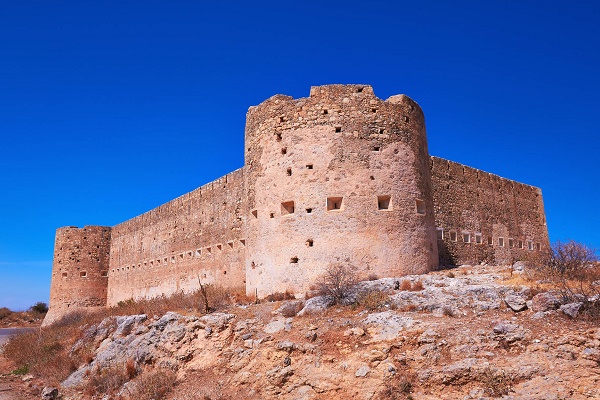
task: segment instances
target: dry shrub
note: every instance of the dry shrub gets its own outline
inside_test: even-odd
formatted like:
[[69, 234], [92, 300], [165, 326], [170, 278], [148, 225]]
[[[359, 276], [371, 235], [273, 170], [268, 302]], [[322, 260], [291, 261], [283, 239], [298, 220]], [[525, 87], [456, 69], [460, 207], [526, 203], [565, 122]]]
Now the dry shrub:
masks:
[[420, 291], [424, 290], [424, 287], [421, 281], [420, 280], [416, 280], [412, 285], [411, 291]]
[[317, 281], [316, 285], [319, 295], [329, 296], [333, 299], [335, 304], [344, 304], [353, 299], [356, 294], [356, 285], [358, 282], [356, 268], [350, 265], [347, 266], [342, 264], [330, 264], [326, 271]]
[[512, 389], [514, 382], [514, 377], [508, 372], [502, 369], [493, 369], [488, 366], [483, 370], [479, 376], [479, 380], [486, 394], [493, 397], [499, 397], [507, 395]]
[[390, 300], [389, 295], [379, 290], [368, 290], [359, 294], [358, 299], [358, 305], [370, 311], [380, 310], [390, 305]]
[[600, 263], [595, 250], [583, 244], [574, 241], [570, 241], [565, 243], [557, 242], [553, 245], [550, 252], [544, 253], [536, 253], [531, 262], [538, 277], [542, 277], [550, 283], [560, 294], [564, 303], [571, 302], [583, 302], [581, 314], [595, 319], [600, 317]]
[[297, 313], [301, 311], [304, 306], [304, 304], [300, 301], [293, 301], [295, 302], [290, 302], [283, 305], [280, 310], [282, 316], [286, 317], [287, 318], [294, 317]]
[[96, 367], [90, 371], [83, 383], [81, 388], [87, 396], [106, 395], [114, 394], [120, 390], [124, 384], [130, 380], [126, 368], [122, 365], [112, 365], [104, 368]]
[[269, 295], [264, 299], [269, 302], [282, 301], [287, 300], [291, 300], [295, 299], [295, 295], [291, 291], [287, 290], [284, 293], [278, 292]]
[[26, 370], [32, 373], [43, 377], [53, 384], [56, 384], [62, 381], [76, 369], [74, 364], [69, 355], [70, 345], [76, 340], [72, 339], [80, 334], [75, 328], [68, 327], [58, 327], [54, 329], [42, 329], [28, 332], [11, 337], [4, 347], [4, 355], [15, 363], [17, 369]]
[[384, 383], [384, 387], [380, 393], [380, 397], [378, 398], [389, 400], [410, 400], [414, 398], [411, 395], [414, 389], [414, 377], [404, 373], [398, 373]]
[[412, 286], [410, 281], [408, 280], [402, 280], [401, 284], [400, 285], [400, 290], [403, 291], [410, 291]]
[[[137, 301], [130, 300], [121, 302], [115, 307], [71, 312], [49, 326], [36, 330], [13, 336], [7, 342], [4, 349], [4, 355], [15, 363], [18, 370], [26, 370], [38, 376], [50, 384], [56, 385], [65, 379], [79, 366], [90, 362], [95, 350], [88, 345], [80, 348], [76, 351], [70, 352], [75, 342], [81, 338], [86, 329], [101, 322], [105, 318], [113, 316], [142, 314], [155, 315], [163, 315], [169, 311], [206, 313], [204, 298], [200, 290], [189, 293], [178, 292], [169, 297], [161, 296], [156, 298]], [[232, 295], [230, 291], [211, 285], [204, 285], [210, 310], [217, 310], [227, 307], [232, 304]], [[132, 373], [125, 371], [125, 375], [128, 376]]]
[[455, 311], [454, 310], [451, 306], [443, 306], [442, 309], [442, 314], [449, 317], [455, 317], [456, 315]]
[[374, 273], [370, 273], [367, 278], [368, 281], [374, 281], [379, 279], [378, 275], [377, 275]]
[[171, 392], [176, 382], [176, 374], [172, 371], [168, 369], [162, 369], [146, 372], [141, 374], [128, 385], [126, 399], [145, 400], [159, 400], [165, 398], [167, 394]]
[[0, 320], [5, 318], [11, 315], [12, 313], [13, 312], [9, 309], [5, 307], [1, 307], [3, 308], [0, 308]]

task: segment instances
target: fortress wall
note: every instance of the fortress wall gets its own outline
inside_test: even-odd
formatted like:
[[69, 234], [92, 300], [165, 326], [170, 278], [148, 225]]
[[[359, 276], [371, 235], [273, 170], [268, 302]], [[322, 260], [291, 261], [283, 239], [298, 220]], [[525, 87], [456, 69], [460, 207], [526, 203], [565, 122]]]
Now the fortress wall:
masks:
[[396, 276], [411, 273], [423, 273], [437, 267], [438, 258], [434, 224], [429, 161], [423, 115], [417, 104], [406, 96], [396, 96], [384, 101], [375, 96], [370, 85], [329, 85], [311, 88], [310, 97], [295, 100], [288, 96], [277, 95], [248, 111], [246, 129], [246, 191], [248, 195], [248, 257], [246, 261], [247, 292], [261, 296], [277, 291], [291, 290], [298, 294], [306, 290], [334, 262], [364, 268], [362, 275]]
[[199, 287], [199, 280], [203, 283], [214, 283], [226, 287], [239, 287], [245, 284], [244, 258], [245, 240], [243, 232], [243, 221], [245, 210], [243, 191], [244, 169], [239, 169], [231, 173], [139, 216], [115, 226], [113, 230], [110, 260], [108, 304], [113, 306], [122, 300], [153, 297], [164, 294], [168, 295], [178, 291], [190, 291]]
[[58, 228], [56, 233], [52, 273], [50, 300], [50, 310], [44, 321], [44, 325], [50, 324], [68, 312], [84, 307], [100, 307], [106, 305], [111, 231], [111, 227], [87, 226], [83, 228], [71, 227]]
[[431, 165], [436, 225], [438, 229], [438, 246], [440, 254], [440, 264], [447, 265], [473, 264], [482, 262], [493, 263], [511, 263], [517, 260], [526, 258], [529, 253], [549, 249], [549, 243], [541, 190], [537, 188], [507, 179], [454, 162], [431, 156]]

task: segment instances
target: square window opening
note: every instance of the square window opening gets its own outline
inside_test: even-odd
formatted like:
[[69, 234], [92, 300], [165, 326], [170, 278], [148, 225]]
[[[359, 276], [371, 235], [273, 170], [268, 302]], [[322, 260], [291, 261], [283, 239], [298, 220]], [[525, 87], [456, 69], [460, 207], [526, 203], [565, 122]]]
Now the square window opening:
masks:
[[480, 234], [475, 234], [475, 243], [478, 244], [482, 244], [482, 235]]
[[227, 243], [231, 250], [232, 249], [234, 248], [234, 242], [232, 241], [231, 241], [227, 242]]
[[337, 126], [336, 125], [335, 130], [336, 133], [340, 133], [342, 129], [341, 126]]
[[379, 210], [387, 210], [391, 209], [391, 196], [387, 195], [383, 196], [379, 196], [377, 197], [378, 207]]
[[242, 247], [245, 247], [246, 243], [246, 240], [244, 239], [240, 239], [240, 244], [241, 242]]
[[311, 208], [306, 208], [306, 213], [308, 214], [312, 213], [313, 209]]
[[101, 274], [102, 277], [107, 277], [108, 275], [108, 271], [102, 271]]
[[270, 217], [271, 219], [275, 217], [275, 215], [272, 211], [270, 214]]
[[309, 247], [313, 247], [314, 245], [314, 241], [312, 239], [308, 239], [306, 242], [306, 246]]
[[85, 271], [81, 271], [80, 273], [80, 277], [85, 277], [83, 278], [87, 277], [87, 272]]
[[327, 199], [327, 211], [332, 211], [341, 210], [343, 205], [343, 197], [330, 197], [328, 198]]
[[68, 276], [67, 272], [63, 272], [62, 275], [63, 278], [66, 278]]
[[451, 231], [450, 234], [450, 240], [454, 242], [457, 242], [457, 233], [453, 231]]
[[437, 240], [443, 240], [444, 238], [444, 232], [443, 228], [437, 228]]
[[374, 146], [372, 151], [375, 152], [380, 152], [380, 148], [381, 150], [380, 146]]
[[281, 154], [283, 155], [287, 154], [287, 147], [286, 149], [285, 147], [281, 149]]
[[425, 205], [425, 201], [418, 199], [416, 199], [416, 210], [418, 214], [420, 214], [424, 215], [426, 212]]
[[222, 249], [222, 245], [221, 244], [217, 244], [217, 246], [216, 246], [219, 251], [223, 250]]
[[498, 246], [500, 247], [504, 247], [504, 239], [502, 238], [498, 238]]
[[290, 263], [295, 264], [297, 264], [299, 260], [298, 257], [293, 257], [290, 259]]
[[306, 169], [311, 170], [313, 169], [313, 164], [307, 164], [306, 167]]
[[508, 242], [509, 248], [513, 248], [514, 246], [514, 240], [510, 238], [509, 238]]
[[466, 243], [471, 243], [471, 238], [470, 233], [463, 233], [463, 242]]
[[281, 213], [282, 215], [293, 214], [295, 210], [294, 201], [289, 201], [285, 202], [282, 202], [281, 205]]
[[493, 240], [491, 236], [488, 236], [487, 241], [488, 245], [493, 245]]

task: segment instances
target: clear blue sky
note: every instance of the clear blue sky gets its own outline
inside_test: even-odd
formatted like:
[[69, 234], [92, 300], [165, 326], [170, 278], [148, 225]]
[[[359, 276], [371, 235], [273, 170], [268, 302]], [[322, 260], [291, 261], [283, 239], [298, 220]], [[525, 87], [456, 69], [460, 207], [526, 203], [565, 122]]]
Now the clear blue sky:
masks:
[[68, 225], [114, 225], [157, 206], [243, 165], [243, 136], [246, 110], [278, 92], [300, 98], [308, 96], [310, 86], [332, 83], [370, 83], [380, 98], [404, 92], [418, 102], [426, 114], [430, 153], [542, 188], [552, 242], [572, 238], [600, 248], [598, 202], [600, 87], [600, 3], [592, 1], [352, 1], [238, 2], [165, 1], [50, 1], [0, 0], [0, 305], [23, 310], [37, 301], [48, 301], [55, 228]]

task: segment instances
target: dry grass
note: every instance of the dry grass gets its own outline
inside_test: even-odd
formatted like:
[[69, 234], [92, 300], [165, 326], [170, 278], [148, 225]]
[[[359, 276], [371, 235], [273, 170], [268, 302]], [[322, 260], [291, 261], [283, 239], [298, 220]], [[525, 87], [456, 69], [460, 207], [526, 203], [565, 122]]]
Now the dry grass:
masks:
[[413, 283], [412, 284], [410, 280], [405, 279], [404, 281], [403, 279], [400, 285], [400, 290], [403, 291], [420, 291], [424, 290], [424, 286], [420, 280], [418, 280]]
[[[5, 344], [4, 355], [16, 365], [18, 370], [27, 371], [38, 376], [50, 384], [56, 385], [65, 379], [79, 366], [90, 362], [93, 356], [94, 349], [84, 347], [75, 352], [71, 352], [72, 347], [88, 327], [98, 324], [105, 318], [114, 316], [142, 314], [162, 316], [169, 311], [192, 314], [206, 314], [205, 299], [199, 290], [191, 293], [176, 293], [169, 297], [163, 296], [152, 299], [136, 301], [131, 300], [120, 303], [115, 307], [86, 312], [80, 311], [68, 314], [50, 326], [14, 336]], [[205, 285], [205, 293], [208, 300], [210, 311], [225, 309], [241, 299], [246, 300], [245, 295], [241, 296], [239, 291], [233, 290], [228, 290], [210, 285]], [[98, 372], [96, 384], [100, 387], [112, 384], [109, 378], [103, 376], [103, 372]], [[130, 379], [131, 371], [125, 371], [125, 375]], [[100, 381], [107, 378], [105, 383]]]
[[358, 296], [358, 305], [363, 308], [370, 311], [375, 311], [384, 309], [386, 306], [390, 306], [390, 299], [389, 295], [381, 291], [377, 290], [369, 290], [362, 293]]
[[264, 299], [267, 301], [272, 302], [288, 300], [292, 300], [296, 298], [295, 297], [294, 293], [288, 290], [287, 289], [284, 293], [278, 292], [269, 295]]
[[125, 399], [138, 400], [157, 400], [162, 399], [173, 390], [176, 380], [176, 375], [173, 371], [166, 369], [158, 369], [143, 373], [133, 380], [131, 382], [127, 387]]

